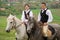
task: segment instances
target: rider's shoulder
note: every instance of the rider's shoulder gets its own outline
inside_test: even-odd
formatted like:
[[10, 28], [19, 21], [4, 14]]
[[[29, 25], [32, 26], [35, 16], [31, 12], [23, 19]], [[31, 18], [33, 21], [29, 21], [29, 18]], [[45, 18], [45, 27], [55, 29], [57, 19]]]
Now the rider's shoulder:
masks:
[[46, 11], [51, 12], [51, 10], [49, 9]]

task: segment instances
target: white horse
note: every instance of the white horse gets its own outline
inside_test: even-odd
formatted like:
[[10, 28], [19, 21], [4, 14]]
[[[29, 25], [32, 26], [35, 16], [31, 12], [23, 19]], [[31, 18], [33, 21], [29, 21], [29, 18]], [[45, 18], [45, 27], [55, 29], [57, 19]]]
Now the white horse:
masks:
[[28, 38], [26, 31], [26, 28], [24, 23], [22, 23], [22, 21], [14, 16], [10, 14], [8, 18], [7, 19], [7, 23], [6, 32], [10, 32], [11, 29], [14, 28], [16, 32], [16, 36], [17, 40], [27, 40]]

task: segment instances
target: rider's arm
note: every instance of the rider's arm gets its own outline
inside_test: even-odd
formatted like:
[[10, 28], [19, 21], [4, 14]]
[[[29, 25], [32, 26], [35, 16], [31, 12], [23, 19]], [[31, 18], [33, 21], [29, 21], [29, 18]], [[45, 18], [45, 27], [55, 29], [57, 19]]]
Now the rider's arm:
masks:
[[46, 14], [49, 16], [48, 21], [48, 22], [52, 22], [53, 18], [52, 14], [50, 10], [47, 10]]
[[22, 13], [22, 18], [21, 16], [22, 23], [25, 19], [24, 16], [25, 18], [24, 14], [24, 10]]
[[30, 17], [33, 17], [33, 13], [34, 12], [30, 11]]
[[22, 13], [22, 17], [21, 18], [22, 22], [27, 22], [29, 20], [25, 19], [24, 10]]

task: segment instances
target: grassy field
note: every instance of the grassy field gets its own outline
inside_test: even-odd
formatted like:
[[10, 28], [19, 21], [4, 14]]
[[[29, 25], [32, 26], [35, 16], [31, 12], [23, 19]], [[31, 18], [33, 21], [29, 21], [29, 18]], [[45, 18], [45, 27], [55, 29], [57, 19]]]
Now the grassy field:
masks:
[[[6, 33], [5, 30], [6, 24], [7, 22], [6, 21], [7, 17], [3, 16], [0, 16], [0, 40], [15, 40], [15, 31], [13, 29], [10, 33]], [[60, 24], [60, 9], [51, 9], [54, 19], [52, 23], [55, 23]], [[37, 10], [32, 10], [35, 16], [37, 17], [37, 16], [39, 12], [38, 8]], [[16, 16], [19, 18], [20, 18], [21, 15]]]

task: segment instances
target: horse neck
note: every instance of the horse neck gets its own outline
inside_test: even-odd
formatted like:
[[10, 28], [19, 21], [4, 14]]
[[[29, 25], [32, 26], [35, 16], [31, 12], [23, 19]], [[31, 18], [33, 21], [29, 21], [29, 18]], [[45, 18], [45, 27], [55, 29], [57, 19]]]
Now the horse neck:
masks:
[[34, 26], [37, 27], [38, 25], [37, 26], [37, 22], [34, 18]]
[[21, 20], [15, 17], [16, 26], [20, 24], [21, 22]]
[[40, 32], [42, 30], [40, 26], [36, 20], [34, 20], [34, 26], [36, 29], [40, 29]]
[[[26, 32], [25, 29], [26, 31], [25, 26], [24, 24], [21, 24], [22, 22], [20, 19], [16, 18], [15, 19], [17, 27], [18, 25], [20, 25], [19, 28], [18, 26], [16, 30], [17, 33], [23, 32], [24, 34]], [[22, 35], [23, 35], [23, 34], [22, 33]]]

